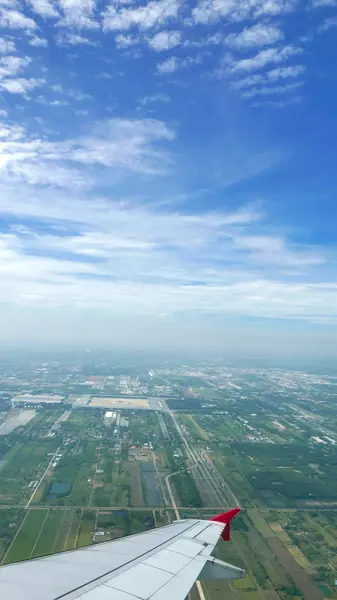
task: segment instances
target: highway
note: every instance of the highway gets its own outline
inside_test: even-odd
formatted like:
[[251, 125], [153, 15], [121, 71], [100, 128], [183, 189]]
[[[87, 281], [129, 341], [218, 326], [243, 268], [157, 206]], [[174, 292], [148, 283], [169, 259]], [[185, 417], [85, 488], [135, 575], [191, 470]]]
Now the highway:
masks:
[[[190, 445], [177, 421], [173, 412], [167, 406], [167, 411], [171, 417], [175, 427], [181, 438], [185, 446], [186, 454], [189, 461], [194, 464], [186, 470], [195, 469], [193, 475], [195, 476], [198, 471], [202, 482], [205, 482], [213, 496], [222, 508], [224, 507], [223, 497], [225, 488], [227, 490], [227, 494], [231, 496], [237, 506], [239, 506], [237, 499], [216, 469], [208, 457], [205, 461], [205, 453], [198, 448], [195, 444]], [[176, 518], [180, 520], [180, 514], [168, 479], [176, 474], [174, 473], [165, 478], [171, 501], [174, 507]], [[197, 580], [195, 585], [201, 600], [206, 600], [204, 592], [201, 583]]]
[[223, 478], [216, 468], [211, 460], [204, 450], [200, 448], [197, 443], [188, 441], [173, 412], [167, 406], [167, 413], [170, 415], [176, 429], [180, 436], [185, 447], [187, 457], [193, 464], [197, 464], [197, 469], [193, 472], [193, 477], [200, 492], [204, 505], [207, 506], [211, 505], [217, 509], [226, 506], [240, 506], [238, 499], [228, 484]]

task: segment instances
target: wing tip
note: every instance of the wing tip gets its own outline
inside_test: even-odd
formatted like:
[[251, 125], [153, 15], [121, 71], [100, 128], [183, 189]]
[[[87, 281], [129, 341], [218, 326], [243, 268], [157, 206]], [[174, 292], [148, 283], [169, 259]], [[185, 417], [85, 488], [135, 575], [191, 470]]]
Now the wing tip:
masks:
[[241, 509], [238, 507], [236, 507], [218, 515], [210, 519], [212, 521], [221, 523], [225, 525], [224, 529], [222, 533], [222, 537], [224, 541], [229, 541], [230, 539], [230, 524], [232, 519], [239, 513]]
[[231, 509], [213, 517], [209, 520], [227, 524], [239, 513], [241, 509], [238, 507]]

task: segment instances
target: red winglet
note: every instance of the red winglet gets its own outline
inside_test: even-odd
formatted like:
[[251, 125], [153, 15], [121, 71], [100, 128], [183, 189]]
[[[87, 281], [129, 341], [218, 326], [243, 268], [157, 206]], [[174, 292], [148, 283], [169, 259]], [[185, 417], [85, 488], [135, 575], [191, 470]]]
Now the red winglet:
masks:
[[226, 524], [225, 525], [225, 527], [222, 533], [222, 536], [223, 540], [228, 541], [230, 540], [230, 523], [233, 518], [240, 512], [240, 508], [235, 508], [230, 510], [216, 516], [209, 520], [213, 521]]

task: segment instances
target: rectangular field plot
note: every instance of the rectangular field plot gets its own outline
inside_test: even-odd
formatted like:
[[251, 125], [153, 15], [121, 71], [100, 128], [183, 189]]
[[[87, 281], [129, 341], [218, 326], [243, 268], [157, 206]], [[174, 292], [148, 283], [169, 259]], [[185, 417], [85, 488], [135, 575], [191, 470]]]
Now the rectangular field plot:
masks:
[[0, 510], [0, 563], [5, 554], [9, 547], [24, 516], [24, 511], [20, 509], [11, 508], [11, 509]]
[[37, 511], [28, 511], [14, 539], [4, 560], [4, 564], [6, 564], [21, 561], [30, 558], [34, 550], [45, 521], [45, 519], [48, 513], [48, 510], [41, 510]]
[[56, 511], [50, 510], [45, 520], [35, 545], [34, 551], [32, 553], [32, 558], [50, 554], [54, 552], [55, 543], [60, 526], [62, 521], [63, 515], [61, 511]]

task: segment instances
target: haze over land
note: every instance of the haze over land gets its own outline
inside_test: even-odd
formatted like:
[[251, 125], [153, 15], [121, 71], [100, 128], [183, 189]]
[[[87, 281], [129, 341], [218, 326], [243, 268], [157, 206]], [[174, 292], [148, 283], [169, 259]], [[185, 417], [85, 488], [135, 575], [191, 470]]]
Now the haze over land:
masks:
[[138, 1], [18, 0], [11, 2], [0, 1], [0, 141], [0, 275], [1, 279], [0, 342], [29, 346], [96, 345], [155, 350], [162, 347], [190, 352], [197, 346], [208, 355], [211, 351], [258, 356], [277, 355], [332, 356], [336, 354], [337, 293], [336, 282], [336, 182], [336, 3], [331, 0], [286, 1], [282, 0]]

